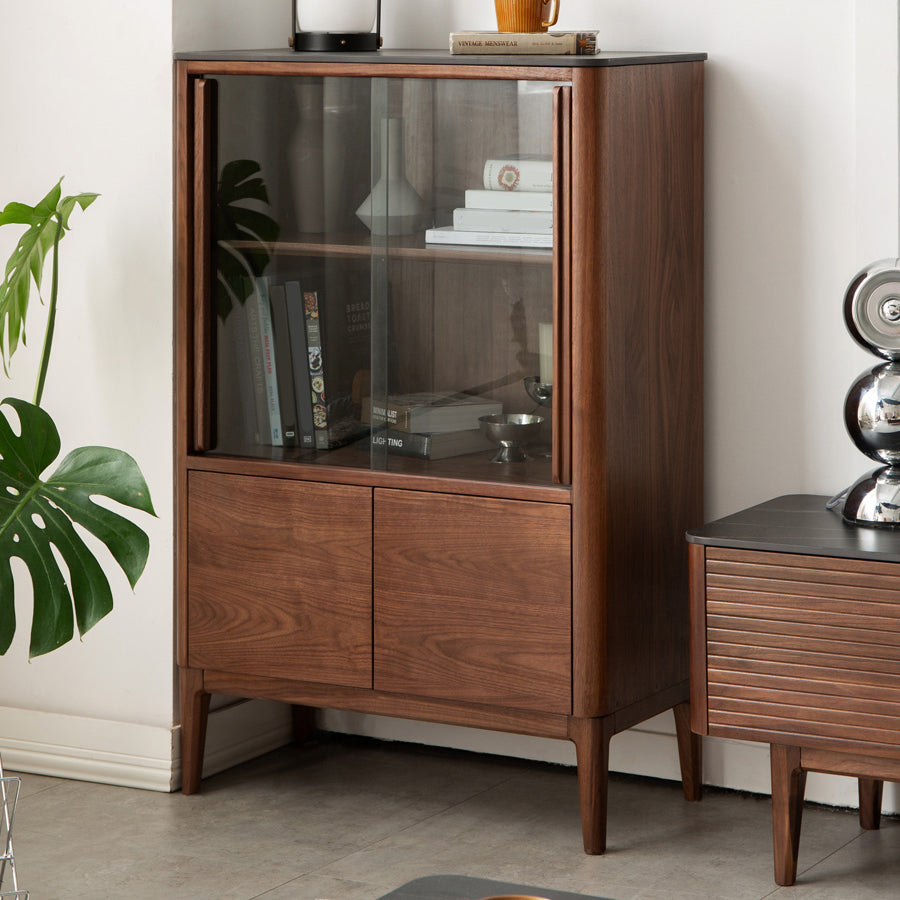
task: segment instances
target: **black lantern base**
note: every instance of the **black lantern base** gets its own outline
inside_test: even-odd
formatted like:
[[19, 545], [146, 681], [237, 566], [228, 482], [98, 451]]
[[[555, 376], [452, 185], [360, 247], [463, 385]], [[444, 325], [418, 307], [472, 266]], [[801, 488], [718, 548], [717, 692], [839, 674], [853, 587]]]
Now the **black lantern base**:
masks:
[[365, 52], [378, 50], [380, 46], [380, 35], [374, 32], [360, 33], [325, 32], [302, 32], [294, 32], [292, 45], [294, 51], [303, 52]]

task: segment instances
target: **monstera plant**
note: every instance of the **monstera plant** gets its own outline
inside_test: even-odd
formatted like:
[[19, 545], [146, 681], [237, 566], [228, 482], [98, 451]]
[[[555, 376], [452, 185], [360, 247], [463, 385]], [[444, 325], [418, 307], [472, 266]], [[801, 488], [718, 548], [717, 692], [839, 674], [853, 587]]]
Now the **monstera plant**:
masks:
[[[16, 631], [16, 583], [11, 564], [13, 557], [24, 561], [32, 584], [33, 606], [29, 657], [34, 657], [56, 649], [73, 638], [75, 623], [81, 636], [112, 610], [112, 589], [101, 563], [79, 533], [81, 528], [103, 543], [134, 587], [143, 571], [149, 554], [149, 538], [143, 530], [127, 518], [94, 501], [101, 496], [128, 508], [155, 515], [146, 482], [134, 458], [122, 451], [94, 445], [71, 450], [57, 465], [62, 443], [54, 421], [41, 404], [52, 347], [56, 319], [59, 275], [59, 244], [69, 229], [69, 219], [77, 207], [85, 211], [98, 196], [87, 193], [62, 197], [61, 179], [35, 207], [11, 202], [0, 213], [0, 225], [26, 226], [8, 262], [0, 292], [0, 348], [5, 374], [9, 374], [12, 357], [25, 340], [25, 324], [33, 287], [47, 306], [47, 321], [33, 401], [9, 397], [0, 402], [0, 655], [8, 651]], [[45, 260], [51, 256], [51, 280], [48, 297], [43, 294]]]

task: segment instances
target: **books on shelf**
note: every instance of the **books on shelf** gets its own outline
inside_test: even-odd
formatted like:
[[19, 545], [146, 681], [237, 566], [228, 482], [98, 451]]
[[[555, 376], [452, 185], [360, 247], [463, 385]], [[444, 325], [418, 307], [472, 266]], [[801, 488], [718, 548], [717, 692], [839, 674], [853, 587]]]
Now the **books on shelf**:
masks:
[[553, 242], [553, 234], [506, 233], [497, 231], [459, 231], [449, 225], [425, 230], [425, 243], [438, 244], [449, 244], [475, 246], [542, 248], [552, 248]]
[[383, 449], [389, 454], [431, 460], [439, 460], [484, 451], [490, 451], [493, 447], [479, 428], [439, 433], [413, 433], [392, 429], [375, 429], [370, 436], [359, 441], [357, 445], [360, 449], [367, 450], [372, 448]]
[[551, 192], [553, 187], [552, 176], [552, 160], [548, 157], [539, 157], [514, 155], [509, 157], [487, 159], [483, 168], [483, 186], [484, 190], [509, 191]]
[[482, 186], [465, 190], [465, 206], [453, 210], [453, 224], [427, 229], [425, 235], [426, 243], [494, 247], [553, 248], [553, 196], [552, 192], [553, 168], [552, 158], [544, 156], [510, 155], [486, 160], [483, 169]]
[[553, 205], [552, 200], [554, 195], [550, 192], [530, 191], [514, 191], [510, 192], [481, 189], [466, 189], [465, 194], [465, 207], [471, 209], [521, 210], [528, 211], [552, 212]]
[[[329, 307], [320, 291], [303, 290], [296, 280], [274, 285], [269, 278], [253, 279], [246, 303], [231, 310], [227, 324], [228, 345], [219, 376], [222, 388], [238, 393], [241, 422], [229, 423], [254, 443], [306, 449], [331, 450], [356, 440], [369, 431], [360, 421], [361, 396], [367, 392], [369, 361], [369, 299], [359, 300], [358, 285], [351, 280], [347, 291], [335, 291]], [[329, 314], [333, 316], [330, 331], [326, 325]]]
[[560, 31], [537, 33], [508, 33], [485, 31], [452, 32], [449, 36], [449, 47], [451, 54], [496, 55], [595, 55], [599, 52], [598, 31], [588, 30], [565, 32]]
[[385, 425], [389, 428], [403, 432], [437, 434], [478, 429], [480, 416], [502, 414], [502, 404], [498, 401], [474, 395], [448, 392], [422, 392], [418, 393], [390, 395], [385, 404], [367, 396], [362, 402], [362, 421], [372, 425]]
[[552, 234], [553, 218], [552, 212], [525, 210], [504, 210], [469, 208], [457, 208], [453, 215], [453, 226], [456, 231], [485, 231], [505, 233]]

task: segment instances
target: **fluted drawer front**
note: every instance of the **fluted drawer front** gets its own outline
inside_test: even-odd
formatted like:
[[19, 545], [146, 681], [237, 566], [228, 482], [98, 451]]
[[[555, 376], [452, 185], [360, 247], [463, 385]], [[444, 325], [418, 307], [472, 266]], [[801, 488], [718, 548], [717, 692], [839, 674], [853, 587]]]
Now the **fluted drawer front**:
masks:
[[710, 733], [729, 734], [749, 730], [774, 741], [803, 744], [826, 739], [847, 744], [885, 747], [900, 745], [900, 564], [786, 554], [707, 548], [706, 561], [707, 688]]

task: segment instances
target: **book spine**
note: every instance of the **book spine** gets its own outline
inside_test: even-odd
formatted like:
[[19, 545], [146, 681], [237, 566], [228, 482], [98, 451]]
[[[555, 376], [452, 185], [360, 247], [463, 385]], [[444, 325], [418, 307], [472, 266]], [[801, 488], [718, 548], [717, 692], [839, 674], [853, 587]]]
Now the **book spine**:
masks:
[[260, 334], [265, 380], [266, 396], [272, 446], [283, 446], [283, 438], [275, 352], [274, 333], [269, 296], [269, 287], [267, 279], [261, 278], [258, 281], [258, 290], [255, 296], [258, 305], [260, 324]]
[[386, 407], [378, 403], [373, 403], [371, 398], [365, 398], [363, 402], [363, 410], [362, 417], [364, 422], [374, 425], [387, 426], [391, 429], [401, 430], [405, 432], [409, 432], [411, 407], [407, 406], [400, 406], [389, 403]]
[[297, 405], [298, 443], [301, 448], [314, 449], [315, 445], [307, 337], [302, 295], [298, 281], [286, 282], [285, 292], [294, 384], [294, 393]]
[[510, 233], [477, 231], [458, 231], [452, 228], [443, 227], [425, 230], [425, 243], [449, 244], [475, 246], [512, 247], [535, 248], [541, 249], [552, 248], [553, 235], [547, 234]]
[[552, 234], [553, 217], [551, 212], [543, 212], [516, 210], [491, 210], [460, 208], [453, 212], [453, 227], [458, 231], [487, 231], [507, 233]]
[[476, 189], [466, 189], [465, 194], [465, 207], [471, 209], [524, 210], [546, 212], [552, 212], [552, 202], [553, 194], [548, 192], [514, 191], [510, 192]]
[[390, 430], [384, 431], [374, 431], [369, 439], [370, 445], [379, 448], [384, 448], [390, 453], [398, 455], [426, 459], [431, 458], [432, 446], [432, 438], [430, 434], [412, 433]]
[[[275, 438], [273, 431], [269, 398], [264, 328], [262, 315], [263, 299], [260, 293], [261, 279], [255, 283], [245, 303], [250, 361], [257, 420], [257, 438], [260, 443], [274, 444]], [[280, 443], [280, 421], [277, 436]]]
[[464, 55], [488, 54], [493, 55], [594, 55], [598, 52], [597, 31], [586, 32], [518, 33], [479, 32], [456, 32], [450, 34], [449, 47], [451, 54]]
[[269, 290], [274, 338], [275, 360], [282, 434], [284, 446], [296, 446], [298, 442], [297, 419], [297, 407], [294, 392], [294, 382], [289, 329], [288, 325], [285, 288], [281, 285], [272, 285]]
[[307, 290], [303, 295], [303, 304], [306, 329], [310, 386], [315, 443], [316, 449], [329, 449], [328, 420], [325, 389], [325, 371], [321, 321], [317, 292]]
[[552, 191], [552, 160], [503, 158], [486, 160], [483, 171], [483, 186], [485, 190], [508, 191], [527, 191], [548, 192]]

